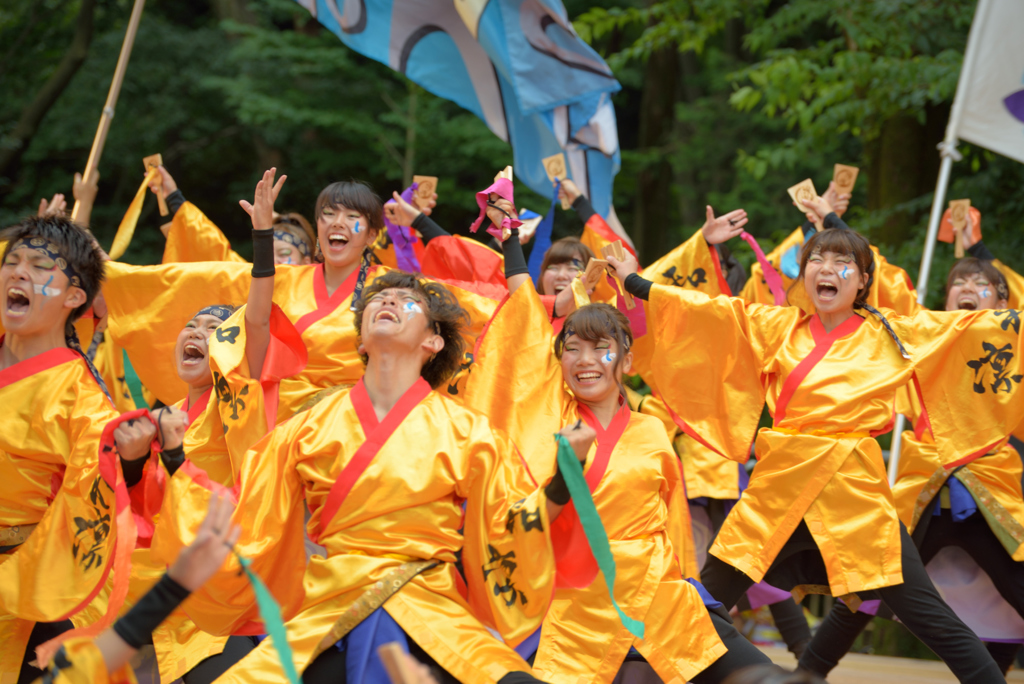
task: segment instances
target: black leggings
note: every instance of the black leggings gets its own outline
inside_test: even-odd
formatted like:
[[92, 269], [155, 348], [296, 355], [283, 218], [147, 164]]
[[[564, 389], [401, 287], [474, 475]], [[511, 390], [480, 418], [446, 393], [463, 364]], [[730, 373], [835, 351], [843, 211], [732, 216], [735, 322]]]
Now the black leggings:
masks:
[[38, 646], [74, 628], [70, 619], [58, 622], [50, 623], [36, 623], [30, 635], [25, 651], [17, 684], [30, 684], [44, 673], [41, 670], [28, 664], [36, 659], [35, 650]]
[[259, 645], [257, 640], [250, 636], [230, 636], [222, 653], [208, 657], [199, 663], [182, 677], [185, 684], [210, 684]]
[[[921, 523], [927, 526], [922, 536], [916, 530], [914, 536], [919, 545], [922, 564], [928, 564], [944, 547], [957, 546], [965, 550], [988, 575], [1003, 598], [1020, 614], [1024, 617], [1024, 566], [1012, 558], [989, 527], [982, 514], [977, 512], [964, 521], [954, 522], [950, 510], [944, 508], [938, 516], [931, 516]], [[823, 676], [827, 675], [850, 649], [859, 634], [872, 619], [871, 615], [851, 612], [843, 603], [837, 603], [821, 625], [800, 662], [801, 667]], [[1012, 643], [987, 642], [986, 646], [990, 654], [1004, 673], [1008, 670], [1020, 645]]]
[[703, 671], [690, 680], [695, 684], [716, 684], [722, 682], [731, 674], [747, 667], [758, 665], [771, 665], [770, 659], [739, 633], [727, 618], [711, 610], [710, 615], [713, 624], [720, 638], [728, 649], [726, 653]]
[[[302, 684], [347, 684], [346, 665], [346, 653], [335, 648], [329, 648], [318, 656], [301, 674]], [[440, 684], [458, 684], [458, 680], [444, 669], [412, 639], [408, 638], [409, 652], [414, 658], [428, 667], [435, 680]], [[528, 673], [518, 671], [507, 673], [498, 680], [498, 684], [529, 684], [540, 681]]]
[[[916, 636], [943, 659], [960, 681], [974, 684], [1006, 682], [999, 668], [976, 635], [965, 626], [941, 598], [927, 574], [920, 556], [909, 534], [901, 523], [901, 551], [904, 582], [899, 585], [873, 590]], [[754, 582], [748, 576], [713, 556], [709, 556], [701, 575], [704, 586], [714, 597], [728, 606], [732, 606]], [[769, 572], [779, 566], [784, 569], [794, 555], [807, 549], [808, 540], [814, 542], [805, 523], [801, 522], [779, 554]], [[810, 646], [801, 660], [801, 664], [813, 657]]]

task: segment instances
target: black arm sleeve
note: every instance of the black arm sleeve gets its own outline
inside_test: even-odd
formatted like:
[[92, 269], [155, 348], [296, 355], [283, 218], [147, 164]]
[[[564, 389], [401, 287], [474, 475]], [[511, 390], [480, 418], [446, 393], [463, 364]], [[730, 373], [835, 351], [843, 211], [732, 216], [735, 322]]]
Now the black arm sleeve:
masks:
[[433, 238], [441, 236], [450, 236], [450, 234], [442, 228], [428, 216], [422, 212], [412, 223], [411, 227], [419, 232], [422, 236], [424, 246]]
[[120, 638], [133, 648], [137, 649], [152, 642], [151, 634], [188, 596], [190, 592], [165, 573], [162, 578], [122, 617], [114, 623], [113, 628]]
[[502, 243], [504, 258], [505, 275], [506, 279], [514, 275], [529, 273], [527, 263], [519, 239], [519, 232], [517, 228], [511, 230], [510, 237]]
[[144, 457], [133, 461], [121, 459], [122, 469], [126, 487], [131, 488], [140, 482], [142, 478], [144, 469], [148, 459]]
[[184, 445], [179, 445], [178, 447], [170, 449], [166, 449], [161, 452], [161, 459], [169, 475], [173, 476], [176, 471], [185, 461]]
[[971, 256], [981, 260], [992, 261], [996, 259], [995, 255], [991, 252], [983, 242], [980, 239], [979, 241], [967, 249], [967, 253]]
[[588, 198], [580, 194], [571, 206], [576, 212], [582, 221], [586, 223], [596, 212], [593, 207]]
[[253, 265], [251, 273], [253, 278], [271, 277], [275, 275], [273, 235], [274, 230], [260, 230], [252, 229], [253, 249]]
[[173, 220], [173, 218], [177, 212], [186, 201], [186, 200], [179, 188], [166, 196], [165, 201], [169, 211], [169, 215]]
[[624, 283], [625, 290], [630, 294], [645, 301], [649, 299], [652, 282], [644, 278], [638, 274], [634, 273], [629, 275], [626, 279]]
[[834, 212], [831, 212], [825, 216], [823, 220], [823, 226], [826, 228], [842, 229], [849, 230], [849, 226]]
[[812, 235], [817, 231], [816, 227], [811, 221], [805, 220], [801, 227], [805, 239]]

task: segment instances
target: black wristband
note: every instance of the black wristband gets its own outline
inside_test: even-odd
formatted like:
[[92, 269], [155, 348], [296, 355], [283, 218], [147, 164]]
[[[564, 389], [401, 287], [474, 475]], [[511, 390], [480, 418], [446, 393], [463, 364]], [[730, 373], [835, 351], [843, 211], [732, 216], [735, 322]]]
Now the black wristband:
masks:
[[421, 234], [425, 246], [432, 238], [443, 236], [450, 236], [450, 234], [442, 228], [428, 216], [424, 213], [420, 213], [410, 226]]
[[967, 253], [971, 256], [984, 261], [993, 261], [997, 258], [980, 239], [979, 241], [967, 249]]
[[823, 225], [825, 228], [838, 229], [844, 229], [848, 231], [849, 227], [835, 212], [831, 212], [825, 216], [823, 220]]
[[628, 275], [623, 285], [626, 291], [630, 294], [645, 301], [649, 299], [651, 287], [653, 283], [636, 273]]
[[169, 475], [173, 476], [178, 468], [185, 462], [185, 456], [183, 444], [175, 448], [165, 449], [161, 452], [161, 459]]
[[187, 201], [179, 189], [176, 190], [165, 196], [165, 202], [169, 211], [169, 215], [172, 219], [183, 204]]
[[545, 494], [549, 501], [555, 504], [564, 506], [569, 503], [571, 496], [559, 467], [552, 479], [545, 487]]
[[517, 227], [510, 231], [510, 237], [502, 243], [502, 247], [504, 254], [504, 264], [506, 280], [512, 276], [530, 272], [519, 239], [519, 232]]
[[151, 634], [188, 596], [190, 592], [165, 573], [161, 578], [125, 615], [115, 622], [113, 628], [120, 638], [131, 647], [137, 649], [152, 642]]
[[253, 251], [253, 265], [251, 273], [253, 278], [271, 277], [275, 275], [273, 236], [273, 230], [260, 230], [252, 229]]
[[812, 222], [805, 220], [801, 227], [805, 240], [818, 231], [816, 227]]
[[144, 468], [149, 458], [143, 457], [136, 460], [131, 460], [121, 459], [122, 469], [126, 487], [130, 488], [139, 483], [142, 479]]
[[581, 194], [572, 202], [572, 207], [580, 218], [584, 223], [588, 222], [590, 218], [596, 214], [594, 209], [588, 198]]

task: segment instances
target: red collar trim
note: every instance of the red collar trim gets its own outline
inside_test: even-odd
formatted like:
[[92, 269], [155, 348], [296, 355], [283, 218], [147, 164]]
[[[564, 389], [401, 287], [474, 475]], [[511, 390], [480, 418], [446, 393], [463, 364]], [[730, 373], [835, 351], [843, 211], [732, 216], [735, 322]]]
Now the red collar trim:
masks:
[[[68, 347], [58, 347], [28, 359], [19, 362], [0, 372], [0, 388], [2, 388], [38, 373], [82, 357]], [[0, 336], [0, 347], [2, 347], [5, 336]]]
[[590, 408], [582, 403], [577, 402], [580, 417], [597, 433], [597, 447], [594, 459], [585, 475], [589, 487], [592, 493], [596, 488], [605, 474], [612, 453], [627, 427], [632, 413], [628, 404], [620, 396], [620, 406], [607, 428], [603, 427]]

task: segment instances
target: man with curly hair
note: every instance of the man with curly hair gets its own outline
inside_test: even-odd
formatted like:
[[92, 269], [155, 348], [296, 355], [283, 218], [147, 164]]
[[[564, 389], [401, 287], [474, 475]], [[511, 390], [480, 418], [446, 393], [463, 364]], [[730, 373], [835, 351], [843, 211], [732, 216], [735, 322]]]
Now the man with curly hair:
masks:
[[[513, 444], [480, 414], [464, 408], [437, 391], [460, 367], [466, 314], [445, 286], [392, 270], [368, 284], [354, 310], [359, 352], [366, 361], [365, 376], [350, 390], [334, 393], [277, 428], [245, 455], [241, 468], [237, 519], [245, 529], [237, 546], [282, 605], [295, 664], [307, 684], [340, 681], [387, 681], [376, 655], [376, 645], [398, 640], [442, 681], [509, 684], [535, 681], [527, 664], [513, 649], [539, 627], [556, 582], [555, 548], [564, 549], [569, 536], [580, 532], [572, 508], [551, 528], [570, 497], [560, 473], [538, 473], [548, 484], [539, 488]], [[185, 607], [199, 627], [216, 634], [263, 633], [253, 596], [233, 559]], [[171, 476], [153, 543], [154, 555], [171, 560], [199, 523], [194, 513], [213, 490], [208, 477], [189, 462], [163, 460]], [[217, 681], [224, 682], [285, 681], [270, 638]], [[326, 549], [326, 559], [315, 555], [306, 567], [303, 561], [303, 503], [313, 513], [305, 531]], [[584, 426], [562, 430], [580, 457], [585, 457], [595, 433]], [[559, 580], [589, 581], [560, 574]]]

